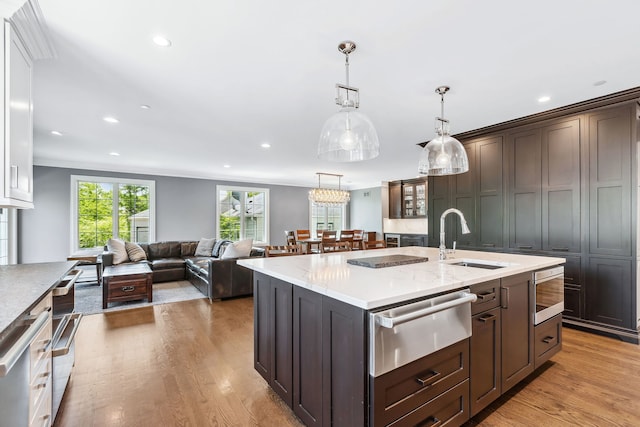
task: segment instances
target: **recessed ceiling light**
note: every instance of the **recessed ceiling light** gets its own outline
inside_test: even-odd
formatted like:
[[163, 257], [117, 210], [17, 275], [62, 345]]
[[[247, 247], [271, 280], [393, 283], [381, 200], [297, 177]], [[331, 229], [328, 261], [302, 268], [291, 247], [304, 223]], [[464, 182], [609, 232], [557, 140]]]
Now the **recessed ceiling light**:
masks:
[[53, 129], [50, 133], [53, 135], [60, 136], [64, 135], [61, 132], [54, 130]]
[[109, 155], [114, 156], [120, 156], [120, 154], [116, 152], [110, 152]]
[[548, 96], [543, 96], [539, 98], [538, 97], [538, 102], [540, 103], [544, 103], [550, 101], [551, 98]]
[[596, 86], [600, 86], [605, 84], [608, 82], [605, 80], [601, 80], [594, 82], [593, 85]]
[[262, 143], [261, 146], [263, 148], [269, 148], [272, 146], [268, 143]]
[[145, 110], [151, 109], [151, 107], [149, 105], [144, 104], [140, 105], [141, 110], [142, 109], [146, 109]]
[[232, 167], [228, 164], [223, 165], [224, 168], [228, 168]]
[[119, 123], [119, 120], [115, 118], [110, 116], [107, 116], [103, 118], [103, 120], [109, 123]]
[[170, 47], [172, 43], [171, 42], [171, 41], [163, 36], [159, 35], [157, 35], [153, 37], [153, 42], [157, 45], [163, 47]]

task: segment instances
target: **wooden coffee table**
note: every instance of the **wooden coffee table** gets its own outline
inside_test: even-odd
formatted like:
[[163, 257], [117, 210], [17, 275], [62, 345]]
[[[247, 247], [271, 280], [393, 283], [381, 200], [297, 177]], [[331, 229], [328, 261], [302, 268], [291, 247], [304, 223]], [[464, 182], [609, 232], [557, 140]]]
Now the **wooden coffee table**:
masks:
[[106, 267], [102, 275], [103, 289], [103, 309], [107, 309], [109, 302], [118, 302], [136, 300], [147, 298], [148, 302], [152, 302], [152, 272], [147, 264], [125, 264]]

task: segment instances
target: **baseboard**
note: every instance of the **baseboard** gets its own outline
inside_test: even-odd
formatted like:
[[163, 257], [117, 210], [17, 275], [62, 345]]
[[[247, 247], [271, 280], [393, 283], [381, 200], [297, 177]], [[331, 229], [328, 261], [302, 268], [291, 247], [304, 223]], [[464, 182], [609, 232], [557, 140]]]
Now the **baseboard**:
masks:
[[601, 335], [617, 338], [623, 341], [635, 344], [640, 344], [640, 332], [636, 330], [636, 331], [627, 329], [617, 328], [613, 326], [605, 325], [585, 320], [580, 320], [567, 318], [563, 318], [563, 325], [588, 332], [592, 332]]

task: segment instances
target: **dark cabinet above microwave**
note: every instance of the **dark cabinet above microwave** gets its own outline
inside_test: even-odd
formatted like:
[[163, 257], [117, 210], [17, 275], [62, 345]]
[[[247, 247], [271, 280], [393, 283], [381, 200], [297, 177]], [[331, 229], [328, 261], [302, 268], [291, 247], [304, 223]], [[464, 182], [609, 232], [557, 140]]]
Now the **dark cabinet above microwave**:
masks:
[[410, 218], [425, 218], [427, 214], [427, 182], [425, 177], [419, 179], [415, 179], [389, 182], [389, 218], [393, 219]]

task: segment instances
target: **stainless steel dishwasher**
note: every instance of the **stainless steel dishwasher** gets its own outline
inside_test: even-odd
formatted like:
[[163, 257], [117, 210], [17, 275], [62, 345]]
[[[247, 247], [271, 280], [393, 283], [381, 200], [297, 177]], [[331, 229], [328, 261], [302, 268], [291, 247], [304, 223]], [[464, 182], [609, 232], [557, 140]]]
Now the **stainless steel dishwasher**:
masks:
[[369, 374], [375, 377], [381, 375], [467, 338], [471, 337], [471, 303], [477, 299], [475, 294], [470, 293], [469, 289], [462, 290], [376, 312], [369, 313], [370, 330], [369, 349]]

